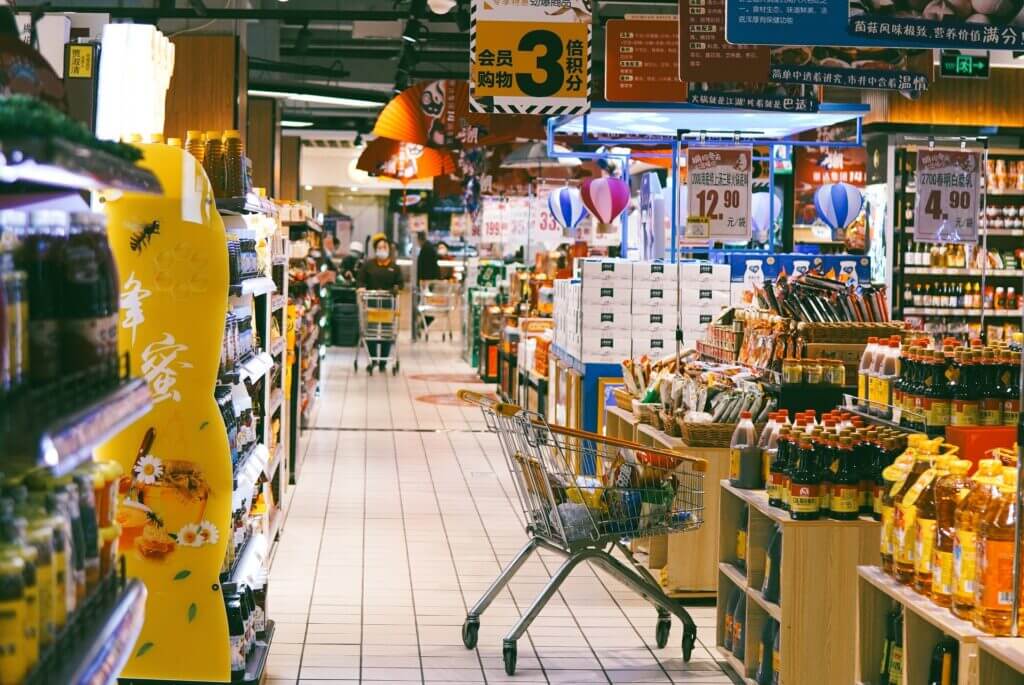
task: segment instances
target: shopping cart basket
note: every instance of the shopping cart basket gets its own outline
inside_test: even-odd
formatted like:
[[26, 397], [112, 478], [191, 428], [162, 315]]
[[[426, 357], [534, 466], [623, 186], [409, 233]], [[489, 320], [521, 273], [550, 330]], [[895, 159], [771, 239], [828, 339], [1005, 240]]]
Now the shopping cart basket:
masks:
[[[396, 375], [399, 369], [398, 336], [400, 316], [398, 295], [388, 290], [360, 290], [357, 294], [361, 347], [357, 347], [354, 363], [354, 367], [358, 372], [360, 348], [365, 351], [368, 359], [367, 372], [372, 375], [374, 366], [381, 363], [392, 362], [392, 373]], [[382, 351], [386, 346], [387, 352]]]
[[453, 340], [452, 317], [459, 304], [459, 286], [455, 282], [443, 280], [425, 280], [420, 282], [418, 302], [416, 309], [419, 323], [425, 340], [429, 340], [430, 325], [426, 319], [430, 318], [434, 321], [444, 318], [445, 327], [442, 333], [442, 340]]
[[[462, 629], [463, 644], [471, 650], [476, 645], [481, 615], [537, 548], [561, 554], [565, 560], [534, 601], [503, 639], [503, 656], [506, 673], [514, 675], [518, 640], [576, 566], [587, 560], [613, 575], [657, 608], [656, 642], [660, 649], [667, 644], [673, 614], [683, 622], [682, 652], [684, 660], [689, 661], [696, 639], [696, 625], [681, 603], [668, 597], [648, 570], [635, 559], [624, 541], [633, 537], [647, 537], [699, 529], [703, 522], [703, 479], [707, 464], [704, 460], [583, 431], [548, 424], [540, 415], [471, 391], [460, 390], [459, 398], [481, 407], [488, 429], [497, 434], [522, 505], [529, 540], [468, 613]], [[612, 554], [617, 551], [626, 559], [627, 564]]]

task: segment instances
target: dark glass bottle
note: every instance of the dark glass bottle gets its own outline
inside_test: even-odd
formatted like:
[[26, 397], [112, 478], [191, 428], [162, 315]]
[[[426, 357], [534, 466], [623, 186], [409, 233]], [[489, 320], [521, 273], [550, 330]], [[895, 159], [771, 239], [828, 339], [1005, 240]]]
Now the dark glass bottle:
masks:
[[851, 438], [847, 436], [839, 437], [837, 452], [838, 469], [832, 479], [829, 517], [836, 520], [856, 520], [860, 512], [860, 474], [856, 466], [856, 460]]
[[820, 505], [821, 473], [816, 460], [812, 444], [809, 437], [805, 436], [800, 439], [795, 462], [790, 473], [790, 517], [795, 520], [817, 520], [820, 516]]
[[733, 636], [731, 648], [732, 654], [742, 661], [745, 657], [746, 625], [745, 621], [746, 617], [747, 598], [745, 594], [741, 594], [734, 612], [732, 624], [733, 632]]
[[1002, 413], [1002, 419], [1003, 425], [1017, 425], [1019, 418], [1020, 397], [1019, 393], [1020, 367], [1020, 352], [1009, 349], [1004, 349], [1001, 356], [1002, 361], [1003, 373], [1006, 379], [1003, 383], [1004, 387]]
[[927, 377], [923, 393], [922, 412], [925, 422], [924, 430], [930, 435], [941, 434], [950, 423], [951, 407], [951, 397], [946, 375], [945, 359], [942, 353], [936, 351], [929, 354], [926, 373]]
[[747, 540], [748, 524], [749, 514], [748, 507], [745, 503], [741, 508], [738, 521], [735, 545], [736, 565], [741, 571], [746, 572], [746, 562]]
[[26, 273], [29, 308], [29, 376], [33, 384], [43, 384], [57, 379], [61, 373], [60, 327], [63, 244], [67, 236], [68, 226], [68, 213], [58, 210], [37, 210], [31, 214], [31, 225], [15, 257], [17, 267]]
[[836, 465], [837, 451], [836, 436], [821, 429], [815, 429], [813, 436], [815, 457], [821, 478], [821, 483], [819, 493], [819, 506], [820, 516], [827, 517], [830, 511], [832, 487], [837, 464]]
[[1002, 424], [1002, 389], [1000, 385], [1001, 377], [999, 366], [999, 362], [993, 349], [988, 348], [983, 351], [980, 366], [980, 373], [981, 381], [979, 389], [980, 409], [980, 425], [995, 426]]
[[780, 429], [775, 457], [770, 466], [768, 495], [770, 506], [784, 508], [785, 500], [785, 490], [786, 470], [792, 443], [790, 438], [792, 429], [784, 424]]
[[769, 542], [766, 554], [765, 574], [761, 589], [766, 600], [778, 604], [780, 600], [781, 578], [782, 530], [781, 526], [776, 525]]
[[979, 424], [980, 418], [980, 404], [978, 394], [978, 381], [976, 377], [977, 367], [975, 363], [975, 353], [970, 351], [964, 351], [957, 355], [954, 365], [958, 369], [956, 386], [953, 397], [951, 420], [951, 425], [958, 426], [975, 426]]
[[758, 653], [758, 665], [756, 673], [756, 681], [757, 685], [771, 685], [772, 679], [772, 653], [776, 627], [776, 623], [772, 618], [765, 622], [762, 632]]

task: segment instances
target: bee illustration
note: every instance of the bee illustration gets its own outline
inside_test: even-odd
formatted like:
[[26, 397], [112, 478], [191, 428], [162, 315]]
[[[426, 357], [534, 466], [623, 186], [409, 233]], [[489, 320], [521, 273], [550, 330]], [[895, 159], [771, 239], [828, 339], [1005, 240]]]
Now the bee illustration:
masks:
[[149, 245], [154, 235], [159, 235], [160, 231], [159, 221], [154, 221], [149, 224], [145, 225], [132, 235], [130, 239], [130, 247], [132, 251], [141, 254], [144, 248]]

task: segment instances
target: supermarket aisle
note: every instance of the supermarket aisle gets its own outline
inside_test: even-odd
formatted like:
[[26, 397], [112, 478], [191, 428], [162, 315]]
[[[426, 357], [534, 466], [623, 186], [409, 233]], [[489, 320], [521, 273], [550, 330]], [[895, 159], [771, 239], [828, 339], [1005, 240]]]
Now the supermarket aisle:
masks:
[[[483, 421], [475, 409], [453, 403], [454, 391], [474, 379], [452, 344], [434, 343], [402, 346], [402, 368], [399, 376], [352, 374], [352, 352], [333, 349], [327, 365], [329, 375], [291, 507], [271, 573], [269, 615], [279, 621], [267, 671], [271, 685], [332, 682], [519, 683], [732, 683], [705, 648], [698, 646], [689, 665], [680, 659], [678, 622], [666, 650], [654, 648], [655, 611], [614, 581], [581, 565], [519, 644], [518, 673], [510, 678], [502, 669], [501, 637], [559, 562], [554, 556], [534, 558], [482, 618], [478, 650], [464, 649], [459, 631], [467, 609], [525, 540], [516, 499], [495, 438], [481, 431]], [[703, 645], [713, 645], [714, 607], [693, 608]]]

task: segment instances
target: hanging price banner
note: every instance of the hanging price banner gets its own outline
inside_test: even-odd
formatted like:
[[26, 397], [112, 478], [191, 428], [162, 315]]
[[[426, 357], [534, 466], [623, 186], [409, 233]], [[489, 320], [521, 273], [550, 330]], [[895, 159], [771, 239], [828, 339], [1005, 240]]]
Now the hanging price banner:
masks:
[[508, 246], [521, 246], [527, 243], [528, 226], [530, 221], [531, 206], [529, 197], [512, 197], [507, 200], [506, 211], [506, 220], [507, 233], [502, 241]]
[[531, 243], [538, 243], [549, 249], [554, 248], [566, 240], [563, 236], [563, 230], [551, 213], [548, 204], [548, 194], [552, 191], [542, 189], [534, 199], [530, 239]]
[[980, 209], [979, 197], [982, 160], [980, 152], [956, 149], [936, 149], [918, 150], [918, 165], [915, 177], [916, 187], [914, 240], [919, 242], [942, 243], [976, 243], [978, 239], [978, 217]]
[[748, 146], [717, 148], [703, 147], [687, 149], [688, 183], [685, 187], [687, 194], [686, 203], [678, 203], [688, 211], [679, 223], [686, 225], [679, 242], [685, 243], [736, 242], [749, 240], [751, 235], [750, 204], [752, 176], [752, 148]]
[[481, 199], [479, 244], [488, 244], [501, 243], [507, 231], [506, 203], [504, 199], [496, 197], [482, 197]]

